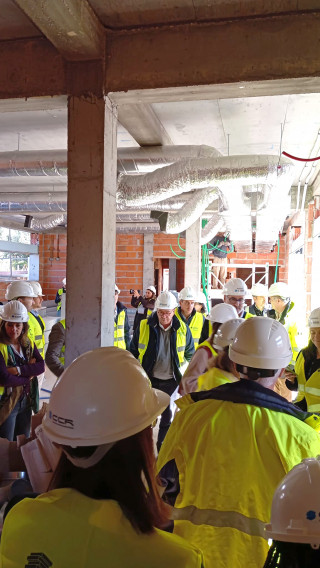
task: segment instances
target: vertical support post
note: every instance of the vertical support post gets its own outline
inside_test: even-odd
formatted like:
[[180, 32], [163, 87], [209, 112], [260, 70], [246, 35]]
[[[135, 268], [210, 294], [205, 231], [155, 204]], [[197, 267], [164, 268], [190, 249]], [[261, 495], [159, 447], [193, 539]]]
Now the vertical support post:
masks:
[[148, 286], [154, 285], [154, 262], [153, 257], [154, 237], [153, 233], [144, 233], [144, 241], [143, 264], [143, 294]]
[[199, 219], [189, 227], [186, 231], [185, 275], [185, 286], [191, 286], [196, 290], [200, 290], [201, 272], [201, 248], [200, 244], [201, 226], [201, 219]]
[[67, 272], [68, 293], [66, 303], [66, 365], [83, 352], [99, 347], [113, 344], [114, 322], [115, 250], [116, 226], [116, 162], [117, 156], [116, 133], [117, 119], [116, 112], [108, 98], [90, 94], [69, 97], [68, 106], [68, 215]]
[[176, 259], [174, 258], [175, 259], [171, 258], [173, 259], [169, 259], [169, 289], [172, 290], [177, 290], [177, 280], [176, 275], [177, 277], [176, 270], [177, 266], [176, 265]]

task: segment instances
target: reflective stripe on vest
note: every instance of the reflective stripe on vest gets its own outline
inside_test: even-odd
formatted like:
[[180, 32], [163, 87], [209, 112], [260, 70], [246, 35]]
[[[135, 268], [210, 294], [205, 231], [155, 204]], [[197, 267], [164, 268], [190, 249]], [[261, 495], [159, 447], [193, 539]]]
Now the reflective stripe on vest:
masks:
[[299, 384], [298, 386], [298, 390], [300, 391], [320, 397], [320, 389], [318, 388], [310, 387], [303, 385]]
[[314, 404], [308, 405], [308, 412], [320, 412], [320, 403], [318, 404]]
[[210, 525], [216, 527], [224, 527], [238, 530], [251, 536], [257, 536], [265, 538], [265, 530], [264, 532], [265, 523], [255, 518], [251, 518], [237, 512], [231, 511], [224, 511], [208, 509], [199, 509], [196, 507], [191, 505], [183, 508], [174, 508], [172, 512], [172, 520], [184, 520], [189, 521], [195, 525]]
[[117, 322], [114, 322], [114, 346], [118, 346], [117, 347], [122, 349], [126, 349], [126, 346], [124, 334], [124, 330], [125, 318], [126, 314], [125, 310], [121, 310], [123, 311], [120, 311], [117, 318]]
[[203, 318], [203, 314], [198, 312], [195, 313], [191, 320], [189, 324], [185, 324], [177, 308], [176, 307], [175, 314], [181, 323], [184, 323], [184, 324], [189, 326], [194, 342], [194, 346], [196, 350], [199, 343], [199, 342], [202, 330], [204, 320]]
[[[150, 328], [146, 319], [145, 319], [140, 322], [139, 337], [138, 344], [139, 356], [139, 360], [141, 364], [148, 345], [150, 334]], [[184, 362], [184, 355], [186, 344], [187, 326], [181, 320], [179, 329], [176, 332], [176, 347], [179, 363], [180, 367]]]
[[[61, 350], [60, 354], [59, 359], [63, 366], [65, 362], [64, 352], [65, 354], [65, 344], [64, 344], [61, 349]], [[59, 323], [64, 327], [62, 328], [66, 329], [66, 323], [64, 318], [62, 321], [61, 319]]]

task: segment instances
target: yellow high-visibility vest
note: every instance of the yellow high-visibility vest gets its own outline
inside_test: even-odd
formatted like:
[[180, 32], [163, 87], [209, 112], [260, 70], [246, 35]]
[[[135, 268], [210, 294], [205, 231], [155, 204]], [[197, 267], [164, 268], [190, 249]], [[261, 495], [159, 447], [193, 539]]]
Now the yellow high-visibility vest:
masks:
[[110, 499], [92, 499], [72, 489], [63, 488], [39, 495], [36, 499], [22, 499], [7, 515], [2, 534], [0, 551], [2, 568], [20, 568], [24, 566], [51, 566], [59, 568], [103, 568], [107, 567], [144, 568], [202, 568], [202, 554], [197, 548], [175, 535], [156, 529], [150, 534], [143, 534], [134, 529], [117, 502]]
[[[59, 359], [63, 366], [65, 362], [65, 355], [64, 357], [65, 349], [65, 344], [64, 344], [61, 349]], [[64, 318], [62, 321], [61, 319], [59, 323], [64, 327], [62, 328], [66, 329], [66, 322]]]
[[203, 314], [199, 312], [196, 312], [192, 318], [189, 324], [185, 324], [178, 310], [180, 309], [176, 308], [175, 313], [180, 322], [180, 323], [184, 323], [184, 324], [189, 326], [194, 341], [194, 345], [195, 349], [196, 349], [199, 343], [200, 338], [204, 321]]
[[[148, 320], [145, 319], [140, 322], [138, 350], [139, 350], [139, 360], [141, 364], [149, 342], [150, 332], [150, 328], [148, 324]], [[187, 327], [184, 322], [180, 322], [180, 326], [176, 333], [176, 347], [179, 363], [180, 367], [184, 362], [184, 356], [186, 345], [186, 341]]]
[[45, 324], [43, 319], [38, 313], [38, 317], [39, 317], [43, 325], [43, 330], [36, 317], [32, 312], [28, 312], [29, 318], [28, 322], [29, 326], [28, 334], [29, 338], [33, 340], [41, 356], [44, 358], [45, 337], [44, 336]]
[[126, 346], [124, 332], [125, 318], [126, 314], [125, 310], [121, 310], [123, 311], [120, 311], [117, 318], [117, 322], [114, 322], [114, 346], [115, 346], [122, 349], [126, 349]]
[[[4, 359], [5, 364], [8, 365], [8, 360], [9, 356], [8, 351], [8, 345], [6, 344], [0, 343], [0, 352]], [[0, 396], [4, 393], [5, 387], [1, 386], [0, 387]], [[34, 343], [31, 339], [30, 341], [31, 345], [32, 352], [33, 351]]]
[[306, 380], [304, 367], [305, 363], [305, 360], [302, 352], [301, 351], [295, 365], [295, 373], [297, 374], [298, 386], [298, 395], [296, 401], [298, 402], [306, 398], [307, 408], [308, 412], [320, 412], [320, 368], [313, 373], [308, 380]]

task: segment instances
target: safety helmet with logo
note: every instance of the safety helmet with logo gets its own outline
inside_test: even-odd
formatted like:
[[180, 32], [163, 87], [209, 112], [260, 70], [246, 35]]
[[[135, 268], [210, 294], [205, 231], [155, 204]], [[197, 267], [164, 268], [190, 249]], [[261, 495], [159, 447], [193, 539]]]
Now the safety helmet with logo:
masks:
[[179, 293], [179, 301], [181, 300], [196, 301], [197, 295], [195, 291], [192, 287], [188, 286], [185, 286]]
[[10, 301], [16, 298], [23, 297], [31, 297], [33, 298], [37, 296], [34, 292], [32, 287], [30, 283], [26, 281], [14, 281], [9, 284], [6, 291], [5, 298]]
[[234, 362], [249, 367], [260, 369], [270, 369], [275, 370], [285, 368], [290, 362], [292, 358], [292, 352], [288, 334], [284, 326], [279, 322], [271, 318], [259, 317], [253, 317], [245, 320], [243, 324], [237, 329], [234, 339], [229, 349], [229, 358]]
[[269, 288], [268, 295], [269, 297], [278, 296], [282, 298], [286, 299], [290, 297], [289, 287], [287, 283], [283, 282], [277, 282], [272, 284]]
[[212, 322], [223, 323], [228, 320], [237, 318], [238, 316], [237, 312], [234, 306], [227, 304], [223, 303], [219, 303], [211, 308], [209, 315], [205, 318]]
[[115, 292], [116, 294], [120, 294], [121, 291], [120, 290], [116, 284], [115, 285]]
[[315, 328], [320, 327], [320, 308], [317, 308], [311, 311], [309, 318], [309, 327], [311, 328]]
[[42, 288], [39, 282], [33, 281], [29, 281], [29, 283], [32, 287], [33, 291], [36, 297], [37, 296], [44, 296], [44, 294], [42, 292]]
[[233, 278], [231, 279], [225, 283], [223, 290], [223, 295], [230, 296], [245, 296], [247, 293], [247, 287], [245, 283], [242, 279], [238, 278]]
[[299, 464], [289, 471], [277, 488], [274, 494], [271, 511], [271, 519], [270, 524], [265, 525], [265, 531], [266, 537], [285, 542], [308, 543], [317, 549], [320, 545], [320, 462], [318, 458], [309, 458], [305, 459]]
[[28, 313], [26, 308], [20, 301], [16, 300], [12, 300], [3, 306], [1, 306], [0, 312], [0, 316], [3, 321], [10, 322], [22, 323], [27, 322], [29, 318]]
[[42, 424], [45, 432], [49, 439], [56, 443], [70, 447], [87, 446], [104, 446], [105, 450], [95, 463], [101, 459], [108, 449], [118, 441], [133, 435], [145, 429], [157, 418], [169, 404], [170, 398], [167, 394], [152, 388], [149, 378], [140, 364], [130, 352], [114, 347], [102, 347], [83, 354], [73, 361], [54, 385], [48, 406], [48, 410]]
[[148, 290], [152, 292], [154, 294], [156, 294], [156, 288], [152, 285], [150, 286], [148, 286], [147, 289]]
[[235, 318], [227, 321], [222, 324], [219, 328], [214, 336], [213, 342], [215, 346], [222, 348], [229, 346], [232, 342], [234, 338], [236, 332], [238, 328], [244, 321], [242, 318]]
[[257, 283], [253, 285], [251, 291], [252, 296], [255, 296], [268, 297], [268, 287], [260, 283]]
[[155, 303], [155, 308], [156, 310], [160, 309], [165, 310], [172, 310], [176, 308], [177, 306], [177, 302], [175, 297], [171, 292], [167, 291], [162, 291], [159, 295]]

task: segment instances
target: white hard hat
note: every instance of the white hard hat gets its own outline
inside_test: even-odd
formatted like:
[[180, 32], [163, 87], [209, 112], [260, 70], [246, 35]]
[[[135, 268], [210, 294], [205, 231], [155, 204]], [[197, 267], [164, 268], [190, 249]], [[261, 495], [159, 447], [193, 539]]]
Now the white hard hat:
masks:
[[14, 298], [25, 297], [35, 297], [37, 296], [34, 292], [32, 287], [30, 283], [26, 281], [19, 280], [17, 281], [11, 282], [8, 286], [6, 291], [5, 298], [8, 300], [13, 300]]
[[227, 321], [222, 324], [219, 328], [214, 336], [213, 342], [215, 346], [223, 348], [231, 344], [234, 338], [236, 332], [238, 328], [244, 321], [242, 318], [235, 318]]
[[103, 347], [88, 352], [75, 359], [54, 385], [50, 399], [47, 413], [42, 423], [45, 432], [49, 439], [57, 443], [73, 447], [82, 446], [97, 446], [112, 443], [136, 434], [146, 428], [160, 415], [170, 402], [170, 397], [166, 394], [151, 387], [150, 380], [140, 364], [130, 352], [116, 347]]
[[295, 466], [284, 478], [276, 490], [274, 494], [271, 511], [271, 522], [265, 526], [266, 537], [285, 542], [308, 543], [316, 548], [320, 546], [320, 524], [319, 520], [320, 510], [320, 462], [319, 455], [317, 459], [313, 458], [304, 459], [301, 463]]
[[251, 291], [252, 296], [258, 296], [267, 297], [268, 295], [268, 287], [260, 283], [257, 283], [253, 285]]
[[192, 287], [188, 286], [186, 287], [184, 287], [179, 293], [179, 300], [183, 300], [196, 301], [197, 295], [195, 291]]
[[237, 312], [234, 306], [224, 303], [219, 303], [211, 308], [209, 315], [205, 318], [212, 322], [223, 323], [231, 319], [237, 318], [238, 316]]
[[196, 296], [196, 300], [194, 300], [198, 303], [201, 303], [205, 305], [206, 307], [207, 303], [207, 299], [205, 293], [203, 291], [199, 291]]
[[66, 283], [66, 278], [63, 278], [62, 281], [62, 282], [65, 287]]
[[245, 296], [247, 293], [247, 287], [245, 283], [242, 279], [238, 278], [233, 278], [226, 282], [224, 286], [223, 293], [224, 295], [233, 296]]
[[261, 317], [254, 317], [245, 320], [243, 324], [237, 330], [232, 344], [230, 345], [229, 354], [230, 359], [234, 362], [242, 365], [259, 369], [270, 369], [274, 370], [284, 368], [288, 365], [292, 358], [292, 352], [288, 334], [284, 326], [279, 322], [271, 318]]
[[177, 302], [175, 297], [171, 292], [167, 291], [162, 291], [158, 297], [155, 303], [155, 309], [164, 309], [169, 310], [173, 309], [177, 307]]
[[150, 286], [149, 287], [148, 285], [147, 290], [149, 290], [154, 294], [156, 294], [156, 288], [152, 285]]
[[276, 282], [269, 287], [268, 296], [270, 297], [274, 296], [278, 296], [283, 298], [287, 298], [291, 296], [290, 295], [288, 284], [284, 282]]
[[32, 287], [33, 291], [36, 296], [44, 296], [44, 294], [42, 292], [42, 288], [39, 282], [33, 281], [29, 281], [29, 283]]
[[0, 314], [1, 319], [7, 322], [11, 322], [22, 323], [27, 322], [29, 318], [27, 309], [19, 300], [13, 300], [2, 306], [1, 305]]
[[116, 284], [115, 285], [115, 293], [120, 294], [121, 291], [120, 290]]
[[316, 308], [310, 313], [309, 320], [309, 327], [312, 328], [320, 327], [320, 308]]

